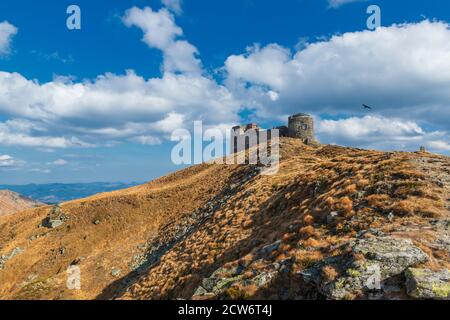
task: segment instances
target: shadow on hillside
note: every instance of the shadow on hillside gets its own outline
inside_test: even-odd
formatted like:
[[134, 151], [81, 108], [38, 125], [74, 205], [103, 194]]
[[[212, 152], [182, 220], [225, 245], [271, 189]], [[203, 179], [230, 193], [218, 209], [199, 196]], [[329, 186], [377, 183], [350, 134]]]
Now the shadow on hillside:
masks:
[[[272, 244], [276, 241], [282, 239], [283, 235], [288, 232], [288, 225], [299, 219], [299, 215], [285, 210], [285, 198], [286, 190], [292, 189], [294, 183], [272, 193], [271, 197], [258, 206], [259, 210], [253, 214], [252, 221], [246, 228], [251, 229], [251, 234], [246, 238], [236, 243], [211, 264], [205, 263], [197, 273], [198, 277], [191, 281], [179, 284], [160, 298], [167, 299], [190, 299], [204, 278], [209, 277], [215, 271], [226, 263], [237, 260], [252, 252], [255, 256], [255, 260], [261, 258], [260, 254], [255, 254], [262, 247]], [[288, 272], [278, 273], [268, 288], [261, 288], [246, 299], [279, 299], [312, 298], [316, 299], [319, 297], [309, 297], [305, 289], [305, 284], [301, 282], [300, 276], [294, 275], [290, 269]], [[154, 257], [148, 257], [148, 263], [138, 271], [134, 271], [106, 287], [97, 298], [102, 300], [118, 298], [140, 279], [150, 273], [152, 269], [159, 265], [159, 258], [176, 245], [184, 240], [210, 219], [199, 224], [191, 232], [168, 247], [158, 255], [158, 260], [154, 261]], [[242, 179], [242, 170], [237, 170], [235, 174], [227, 181], [227, 185], [235, 184]], [[302, 197], [311, 196], [308, 190], [295, 190], [295, 192], [302, 193]], [[243, 193], [239, 198], [232, 198], [237, 202], [245, 199], [247, 195]], [[246, 187], [242, 185], [232, 192], [236, 193]], [[245, 166], [243, 171], [248, 170], [251, 166]], [[252, 182], [253, 178], [248, 183]]]
[[[200, 228], [214, 215], [212, 215], [200, 220], [183, 235], [167, 241], [158, 241], [159, 236], [154, 238], [148, 242], [153, 244], [151, 245], [144, 254], [145, 258], [145, 262], [141, 265], [136, 270], [132, 271], [125, 276], [115, 281], [106, 287], [96, 298], [99, 300], [107, 300], [116, 298], [122, 295], [137, 281], [149, 273], [150, 270], [158, 266], [160, 262], [160, 258], [175, 246], [183, 241]], [[220, 209], [220, 205], [217, 205], [223, 198], [230, 194], [230, 192], [235, 193], [239, 192], [243, 187], [239, 184], [244, 177], [249, 175], [249, 172], [255, 172], [256, 167], [252, 166], [245, 166], [237, 169], [229, 178], [225, 184], [226, 187], [213, 198], [204, 203], [216, 203], [213, 213]], [[161, 228], [157, 233], [162, 236], [165, 235], [165, 227], [173, 227], [174, 223], [168, 223]], [[231, 191], [229, 186], [232, 186], [237, 186]], [[154, 244], [156, 241], [156, 247]]]

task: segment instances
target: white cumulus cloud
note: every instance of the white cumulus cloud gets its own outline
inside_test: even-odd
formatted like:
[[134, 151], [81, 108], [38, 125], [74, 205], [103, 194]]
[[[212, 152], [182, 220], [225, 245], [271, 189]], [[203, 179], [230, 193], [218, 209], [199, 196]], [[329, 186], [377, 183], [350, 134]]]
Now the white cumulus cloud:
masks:
[[[260, 115], [273, 118], [280, 114], [290, 114], [300, 111], [318, 114], [348, 114], [363, 115], [364, 109], [360, 106], [364, 103], [374, 107], [374, 113], [388, 117], [395, 117], [430, 124], [441, 130], [450, 130], [450, 37], [449, 24], [442, 22], [423, 21], [419, 23], [397, 25], [379, 28], [375, 31], [351, 32], [334, 36], [329, 40], [308, 44], [301, 50], [291, 54], [288, 49], [275, 44], [261, 48], [257, 46], [251, 47], [245, 54], [229, 56], [225, 64], [228, 85], [258, 111]], [[270, 91], [277, 92], [278, 100], [270, 99]]]
[[[123, 74], [106, 73], [93, 79], [80, 81], [62, 77], [43, 83], [13, 72], [0, 72], [0, 113], [10, 120], [0, 122], [0, 145], [14, 145], [38, 148], [51, 148], [90, 147], [128, 141], [149, 145], [159, 144], [178, 128], [192, 128], [193, 120], [202, 120], [206, 127], [227, 127], [238, 122], [240, 112], [247, 107], [258, 119], [271, 120], [299, 112], [313, 113], [318, 119], [318, 137], [324, 142], [378, 148], [417, 149], [420, 144], [432, 150], [449, 152], [450, 110], [450, 31], [448, 23], [432, 21], [381, 27], [374, 31], [350, 32], [313, 43], [305, 43], [294, 52], [278, 44], [249, 46], [244, 53], [231, 55], [226, 60], [222, 69], [224, 80], [220, 82], [203, 69], [196, 47], [183, 38], [183, 31], [177, 24], [167, 1], [166, 7], [156, 11], [148, 7], [141, 9], [135, 7], [127, 10], [123, 18], [124, 24], [129, 27], [135, 26], [142, 30], [143, 40], [148, 46], [162, 51], [164, 59], [162, 76], [147, 79], [130, 70]], [[374, 110], [369, 111], [362, 108], [361, 103], [369, 104]], [[335, 119], [339, 120], [320, 120], [320, 116]]]
[[11, 120], [0, 124], [0, 145], [18, 145], [34, 147], [60, 148], [76, 146], [91, 146], [96, 144], [96, 137], [103, 139], [130, 138], [134, 136], [161, 135], [183, 126], [189, 126], [191, 121], [201, 119], [210, 124], [238, 121], [237, 112], [239, 105], [228, 90], [211, 79], [198, 75], [165, 73], [162, 78], [152, 78], [147, 80], [130, 71], [124, 75], [105, 74], [94, 80], [80, 83], [69, 83], [57, 80], [41, 84], [36, 81], [30, 80], [17, 73], [0, 72], [0, 97], [0, 112], [18, 120]]
[[129, 70], [123, 75], [107, 73], [94, 79], [77, 82], [67, 77], [55, 77], [53, 81], [43, 83], [27, 78], [20, 74], [0, 71], [0, 113], [11, 120], [0, 122], [0, 145], [15, 145], [39, 148], [48, 148], [89, 147], [97, 145], [113, 145], [121, 141], [134, 141], [144, 144], [159, 144], [162, 138], [168, 138], [173, 130], [183, 127], [191, 127], [194, 120], [202, 120], [209, 125], [238, 122], [240, 105], [228, 88], [208, 76], [202, 75], [201, 62], [196, 57], [197, 49], [188, 42], [180, 38], [184, 31], [176, 25], [173, 15], [165, 8], [155, 11], [148, 7], [141, 9], [134, 7], [126, 11], [123, 21], [126, 26], [138, 26], [144, 34], [143, 40], [146, 44], [163, 52], [164, 56], [164, 71], [161, 77], [146, 79]]
[[10, 53], [11, 42], [13, 37], [17, 34], [18, 30], [15, 26], [6, 21], [0, 23], [0, 55], [6, 55]]
[[182, 13], [182, 0], [162, 0], [163, 5], [178, 15]]
[[19, 146], [39, 148], [39, 147], [54, 148], [83, 147], [92, 147], [93, 145], [85, 142], [74, 136], [70, 137], [54, 136], [38, 125], [33, 122], [22, 120], [9, 120], [5, 122], [0, 122], [0, 145], [13, 146]]
[[126, 11], [123, 21], [126, 26], [130, 27], [134, 26], [140, 28], [144, 34], [142, 39], [149, 47], [158, 49], [162, 51], [164, 55], [164, 71], [173, 72], [180, 72], [201, 73], [201, 61], [197, 58], [198, 52], [196, 47], [184, 40], [177, 39], [183, 35], [183, 31], [180, 27], [176, 25], [174, 17], [171, 12], [164, 7], [158, 11], [154, 11], [149, 6], [142, 9], [134, 7]]
[[420, 146], [426, 146], [429, 150], [439, 152], [446, 151], [450, 151], [450, 145], [446, 140], [448, 141], [448, 136], [446, 132], [427, 132], [416, 123], [412, 121], [405, 121], [401, 119], [395, 119], [378, 116], [365, 116], [363, 117], [352, 117], [344, 119], [334, 120], [320, 120], [317, 125], [317, 132], [319, 137], [322, 142], [327, 143], [377, 149], [386, 150], [418, 150]]

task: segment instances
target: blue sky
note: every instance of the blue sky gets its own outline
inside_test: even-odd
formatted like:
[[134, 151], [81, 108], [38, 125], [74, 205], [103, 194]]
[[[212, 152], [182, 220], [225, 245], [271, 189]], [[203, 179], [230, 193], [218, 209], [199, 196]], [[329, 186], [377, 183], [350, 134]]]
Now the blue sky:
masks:
[[[180, 127], [191, 129], [193, 120], [203, 120], [207, 126], [225, 128], [237, 123], [253, 120], [267, 126], [282, 124], [290, 113], [305, 111], [315, 115], [319, 139], [324, 142], [379, 149], [417, 150], [420, 144], [435, 152], [449, 154], [450, 78], [450, 33], [447, 23], [450, 19], [450, 4], [446, 1], [365, 1], [319, 0], [219, 0], [211, 1], [189, 0], [148, 0], [42, 1], [5, 0], [0, 3], [0, 113], [0, 183], [22, 184], [27, 183], [112, 181], [146, 181], [179, 168], [171, 163], [170, 154], [174, 142], [169, 141], [171, 131]], [[381, 7], [382, 27], [374, 31], [366, 30], [367, 7], [373, 3]], [[74, 3], [81, 8], [81, 30], [68, 30], [66, 8]], [[360, 107], [362, 102], [377, 106], [369, 113]]]

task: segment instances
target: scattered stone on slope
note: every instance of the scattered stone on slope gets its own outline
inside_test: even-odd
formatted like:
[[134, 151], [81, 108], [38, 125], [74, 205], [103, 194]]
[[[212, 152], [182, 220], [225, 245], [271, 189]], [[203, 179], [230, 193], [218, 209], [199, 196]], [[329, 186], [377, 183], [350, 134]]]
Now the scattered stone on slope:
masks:
[[113, 268], [111, 272], [111, 275], [114, 277], [118, 277], [120, 275], [121, 271], [121, 270], [117, 268]]
[[43, 226], [47, 228], [54, 229], [60, 227], [68, 218], [62, 211], [60, 207], [58, 206], [54, 206], [51, 210], [48, 216], [43, 220], [42, 225]]
[[450, 253], [450, 235], [446, 233], [440, 233], [442, 234], [438, 234], [437, 241], [436, 243], [439, 248], [443, 248], [444, 249], [449, 253]]
[[194, 294], [194, 296], [209, 296], [213, 297], [219, 294], [230, 287], [236, 282], [242, 279], [243, 277], [240, 270], [232, 269], [233, 270], [228, 270], [224, 268], [221, 268], [217, 270], [208, 278], [203, 279], [200, 286], [197, 289]]
[[331, 224], [334, 223], [339, 215], [338, 212], [334, 211], [332, 213], [331, 211], [329, 215], [327, 215], [326, 220], [327, 224]]
[[[391, 237], [374, 237], [365, 239], [357, 239], [342, 246], [343, 254], [327, 258], [317, 263], [312, 267], [301, 273], [304, 281], [315, 284], [318, 291], [330, 299], [348, 299], [360, 297], [386, 298], [390, 295], [398, 294], [404, 285], [399, 276], [408, 268], [428, 261], [428, 257], [423, 251], [412, 244], [411, 240]], [[336, 276], [327, 276], [327, 269], [335, 270]]]
[[405, 272], [406, 280], [406, 286], [408, 295], [417, 299], [441, 299], [450, 300], [450, 271], [446, 269], [434, 272], [428, 269], [418, 269], [410, 268]]
[[450, 219], [443, 219], [439, 220], [435, 220], [431, 221], [431, 223], [433, 227], [436, 232], [436, 241], [434, 244], [435, 247], [438, 248], [445, 250], [449, 253], [450, 253]]
[[10, 254], [6, 255], [4, 255], [0, 256], [0, 270], [4, 268], [6, 262], [8, 261], [17, 255], [22, 253], [24, 250], [19, 247], [17, 247], [13, 249]]
[[27, 278], [23, 282], [18, 285], [22, 288], [34, 282], [39, 277], [38, 274], [34, 273], [32, 273], [27, 276]]
[[273, 243], [263, 247], [260, 251], [260, 253], [264, 255], [272, 253], [274, 251], [278, 250], [282, 242], [283, 241], [279, 240]]
[[[256, 270], [251, 271], [253, 274], [249, 277], [245, 275], [249, 271], [241, 265], [231, 268], [222, 267], [218, 269], [209, 277], [203, 279], [200, 286], [196, 290], [192, 298], [197, 298], [201, 297], [206, 298], [221, 298], [227, 295], [227, 290], [233, 288], [253, 286], [259, 289], [267, 288], [279, 274], [292, 271], [292, 260], [288, 259], [282, 261], [273, 263], [266, 266], [264, 270], [254, 271]], [[255, 263], [263, 260], [261, 259]]]

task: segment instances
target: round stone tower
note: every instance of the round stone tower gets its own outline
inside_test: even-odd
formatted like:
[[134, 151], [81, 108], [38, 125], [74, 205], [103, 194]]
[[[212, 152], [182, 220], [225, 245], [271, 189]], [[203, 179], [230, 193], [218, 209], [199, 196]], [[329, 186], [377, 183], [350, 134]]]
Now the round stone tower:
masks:
[[309, 114], [300, 113], [289, 117], [288, 127], [289, 133], [289, 137], [300, 139], [307, 144], [312, 144], [316, 143], [314, 135], [314, 120]]

